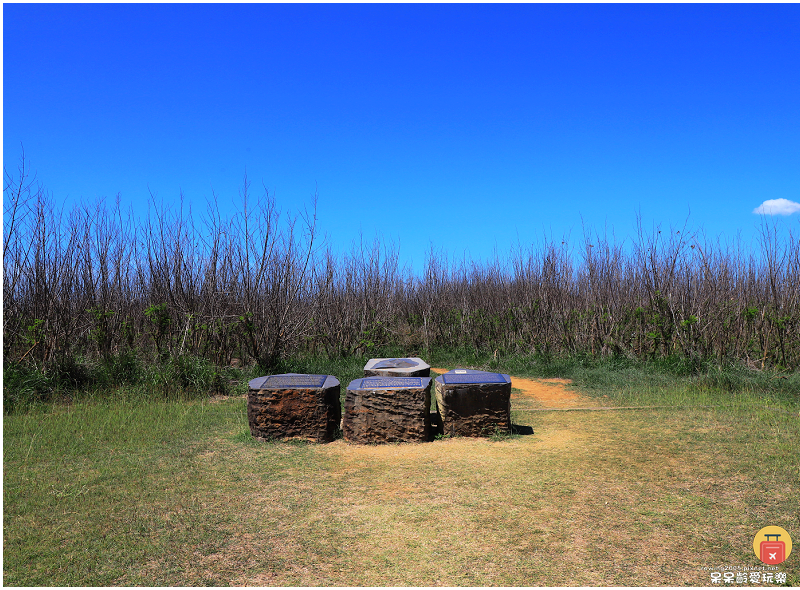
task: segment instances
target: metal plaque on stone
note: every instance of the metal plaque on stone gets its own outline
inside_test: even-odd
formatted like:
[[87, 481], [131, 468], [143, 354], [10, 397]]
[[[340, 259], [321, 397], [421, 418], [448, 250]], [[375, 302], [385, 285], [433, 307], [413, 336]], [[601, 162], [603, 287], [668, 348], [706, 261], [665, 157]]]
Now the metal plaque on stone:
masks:
[[372, 389], [395, 388], [406, 388], [423, 387], [421, 378], [415, 377], [371, 377], [362, 379], [359, 389]]
[[410, 359], [406, 358], [398, 358], [394, 359], [386, 359], [372, 366], [372, 369], [380, 369], [403, 368], [407, 368], [414, 367], [419, 365], [419, 363]]
[[328, 375], [304, 374], [284, 374], [282, 375], [274, 375], [265, 377], [260, 383], [251, 382], [251, 388], [256, 389], [273, 389], [296, 388], [318, 388], [323, 387]]
[[503, 374], [483, 372], [468, 373], [450, 372], [442, 375], [442, 379], [445, 384], [471, 384], [494, 383], [507, 383], [506, 379]]

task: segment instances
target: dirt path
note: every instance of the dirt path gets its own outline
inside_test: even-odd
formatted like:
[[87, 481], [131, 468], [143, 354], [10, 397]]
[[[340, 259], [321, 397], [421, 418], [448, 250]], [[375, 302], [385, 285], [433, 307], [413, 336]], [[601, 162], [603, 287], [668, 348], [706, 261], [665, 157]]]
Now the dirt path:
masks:
[[[414, 463], [425, 457], [425, 461], [444, 462], [452, 461], [456, 456], [478, 462], [490, 460], [499, 460], [500, 447], [475, 444], [478, 439], [467, 437], [458, 437], [438, 443], [447, 446], [447, 453], [432, 460], [425, 445], [407, 444], [395, 445], [350, 445], [341, 440], [320, 447], [320, 450], [331, 454], [338, 469], [334, 472], [336, 477], [349, 478], [360, 469], [365, 459], [390, 461], [394, 467], [404, 462]], [[596, 401], [569, 389], [570, 380], [554, 378], [548, 379], [533, 379], [511, 376], [512, 384], [512, 409], [524, 410], [562, 409], [583, 408], [597, 405]], [[578, 434], [567, 429], [557, 429], [545, 440], [537, 443], [546, 448], [560, 447], [572, 443]], [[431, 368], [432, 377], [450, 371], [444, 368]], [[388, 489], [383, 489], [383, 493], [396, 493]], [[398, 483], [398, 491], [403, 486]]]
[[[591, 399], [565, 387], [570, 384], [572, 380], [555, 378], [545, 379], [533, 379], [511, 376], [512, 386], [512, 399], [521, 402], [533, 402], [535, 406], [561, 408], [595, 405]], [[439, 368], [431, 368], [431, 371], [441, 374], [446, 373], [449, 369]]]

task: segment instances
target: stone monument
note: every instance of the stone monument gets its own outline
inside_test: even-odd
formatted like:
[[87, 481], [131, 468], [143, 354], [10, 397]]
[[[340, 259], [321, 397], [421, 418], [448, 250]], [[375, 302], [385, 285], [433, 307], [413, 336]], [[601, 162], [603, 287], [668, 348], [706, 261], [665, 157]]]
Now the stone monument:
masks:
[[437, 377], [435, 381], [435, 392], [438, 410], [441, 418], [443, 434], [450, 435], [475, 437], [493, 435], [495, 431], [510, 432], [511, 428], [510, 407], [511, 381], [509, 375], [466, 369], [455, 369]]
[[379, 376], [416, 377], [430, 377], [430, 366], [419, 358], [415, 357], [413, 358], [382, 358], [370, 359], [364, 367], [364, 377]]
[[417, 442], [430, 440], [431, 426], [430, 409], [431, 381], [430, 377], [365, 377], [351, 382], [347, 388], [342, 429], [345, 440], [360, 443]]
[[248, 403], [247, 410], [250, 429], [253, 436], [260, 439], [302, 439], [317, 442], [329, 442], [333, 440], [341, 419], [340, 383], [334, 376], [290, 373], [256, 378], [249, 382]]

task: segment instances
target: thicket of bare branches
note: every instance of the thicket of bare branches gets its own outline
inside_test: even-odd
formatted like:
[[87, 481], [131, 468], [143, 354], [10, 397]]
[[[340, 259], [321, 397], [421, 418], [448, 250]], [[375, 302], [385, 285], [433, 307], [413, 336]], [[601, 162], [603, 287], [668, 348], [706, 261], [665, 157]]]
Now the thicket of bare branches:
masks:
[[282, 357], [301, 351], [338, 355], [362, 353], [388, 345], [400, 345], [410, 354], [434, 347], [463, 347], [508, 353], [623, 355], [642, 359], [675, 355], [693, 360], [742, 361], [753, 367], [797, 367], [800, 360], [800, 241], [765, 222], [758, 249], [714, 243], [685, 227], [640, 229], [633, 243], [620, 244], [603, 236], [584, 235], [578, 247], [552, 240], [486, 263], [452, 259], [432, 252], [421, 277], [399, 267], [397, 250], [379, 242], [357, 244], [348, 253], [337, 256], [319, 245], [314, 212], [293, 216], [280, 213], [267, 190], [254, 199], [246, 178], [241, 193], [241, 211], [225, 220], [213, 203], [203, 213], [153, 206], [148, 219], [138, 222], [117, 203], [78, 207], [65, 212], [30, 176], [23, 164], [15, 175], [4, 174], [3, 317], [5, 362], [33, 363], [44, 369], [65, 357], [103, 358], [129, 350], [162, 358], [192, 353], [220, 364], [259, 362], [266, 367]]

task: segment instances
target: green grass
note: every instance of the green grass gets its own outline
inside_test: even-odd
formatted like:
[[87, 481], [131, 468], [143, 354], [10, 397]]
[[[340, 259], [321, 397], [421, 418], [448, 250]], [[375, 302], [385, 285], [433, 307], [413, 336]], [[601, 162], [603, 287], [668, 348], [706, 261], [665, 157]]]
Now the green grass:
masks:
[[146, 399], [155, 401], [203, 399], [211, 395], [241, 395], [246, 393], [248, 381], [258, 376], [288, 372], [336, 375], [340, 380], [343, 391], [352, 380], [363, 376], [363, 367], [370, 357], [327, 358], [320, 356], [309, 356], [282, 360], [277, 366], [266, 368], [255, 366], [240, 368], [215, 366], [207, 360], [189, 355], [176, 356], [150, 363], [144, 354], [133, 349], [104, 359], [88, 359], [80, 357], [66, 357], [45, 372], [33, 366], [10, 362], [5, 364], [3, 378], [4, 414], [23, 413], [53, 403], [64, 403], [123, 396], [131, 400]]
[[67, 402], [108, 397], [109, 393], [117, 397], [124, 395], [133, 399], [193, 399], [204, 398], [211, 394], [232, 394], [241, 386], [240, 378], [247, 373], [231, 367], [218, 368], [207, 360], [187, 355], [181, 355], [150, 363], [138, 351], [130, 350], [106, 358], [90, 359], [79, 357], [66, 357], [57, 361], [46, 372], [32, 365], [5, 362], [3, 374], [3, 404], [4, 414], [23, 412], [54, 402]]
[[[105, 585], [411, 586], [710, 585], [709, 567], [760, 565], [751, 548], [754, 534], [765, 525], [783, 526], [800, 544], [800, 421], [797, 414], [797, 391], [791, 378], [746, 377], [732, 390], [693, 374], [678, 376], [648, 367], [615, 367], [572, 364], [560, 376], [572, 378], [581, 394], [603, 399], [603, 405], [669, 405], [673, 408], [599, 412], [527, 412], [524, 400], [513, 404], [513, 422], [533, 427], [534, 435], [497, 436], [489, 439], [443, 438], [427, 444], [351, 445], [341, 440], [325, 445], [254, 441], [249, 433], [243, 392], [249, 373], [242, 371], [227, 400], [139, 398], [123, 391], [64, 404], [40, 404], [31, 410], [4, 416], [4, 584], [12, 586]], [[273, 372], [334, 373], [345, 385], [359, 375], [366, 359], [333, 360], [295, 360]], [[543, 367], [519, 362], [489, 367], [494, 359], [454, 362], [433, 355], [431, 366], [468, 365], [535, 377]], [[781, 567], [791, 584], [800, 584], [798, 545]]]

